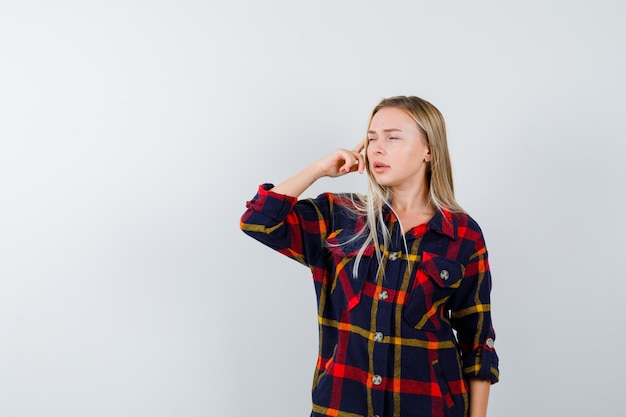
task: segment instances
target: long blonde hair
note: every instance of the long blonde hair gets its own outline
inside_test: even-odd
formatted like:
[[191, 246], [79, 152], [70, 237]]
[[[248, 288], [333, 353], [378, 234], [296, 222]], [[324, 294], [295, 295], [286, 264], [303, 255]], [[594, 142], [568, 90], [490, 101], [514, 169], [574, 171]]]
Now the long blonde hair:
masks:
[[[463, 208], [455, 201], [451, 162], [448, 149], [446, 131], [444, 118], [437, 108], [427, 101], [414, 96], [398, 96], [383, 99], [373, 110], [368, 124], [369, 127], [375, 114], [383, 108], [393, 107], [405, 111], [417, 124], [426, 138], [430, 150], [431, 160], [429, 164], [427, 175], [430, 202], [440, 211], [444, 209], [451, 212], [464, 212]], [[390, 232], [386, 225], [384, 214], [384, 207], [388, 206], [392, 211], [390, 188], [377, 183], [370, 169], [367, 154], [368, 139], [365, 139], [365, 165], [368, 176], [368, 197], [358, 196], [354, 202], [355, 212], [366, 217], [366, 225], [359, 235], [368, 234], [357, 256], [353, 271], [355, 277], [359, 264], [366, 247], [373, 243], [380, 268], [382, 264], [383, 251], [389, 247]]]

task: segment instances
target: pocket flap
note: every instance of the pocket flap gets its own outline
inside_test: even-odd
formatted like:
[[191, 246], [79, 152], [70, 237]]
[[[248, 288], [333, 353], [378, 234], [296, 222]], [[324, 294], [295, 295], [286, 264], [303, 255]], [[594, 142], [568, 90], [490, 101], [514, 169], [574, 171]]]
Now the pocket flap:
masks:
[[427, 252], [424, 252], [422, 256], [422, 261], [419, 265], [439, 287], [444, 288], [456, 287], [460, 285], [460, 281], [464, 274], [464, 266], [456, 261]]

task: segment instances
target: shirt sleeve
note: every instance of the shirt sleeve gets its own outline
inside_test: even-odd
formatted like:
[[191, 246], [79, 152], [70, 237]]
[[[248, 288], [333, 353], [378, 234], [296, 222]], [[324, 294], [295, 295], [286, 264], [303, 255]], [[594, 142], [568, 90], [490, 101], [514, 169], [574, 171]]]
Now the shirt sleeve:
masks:
[[474, 377], [495, 383], [499, 381], [498, 357], [494, 348], [495, 332], [492, 325], [490, 295], [492, 284], [487, 252], [481, 232], [475, 247], [475, 251], [465, 266], [464, 277], [455, 297], [451, 313], [451, 324], [456, 329], [460, 348], [462, 353], [463, 373], [466, 378]]
[[246, 203], [247, 209], [241, 217], [240, 227], [243, 232], [271, 248], [307, 266], [311, 267], [321, 255], [323, 244], [329, 230], [332, 204], [332, 195], [324, 194], [314, 199], [298, 200], [293, 197], [272, 192], [273, 184], [262, 184], [254, 198]]

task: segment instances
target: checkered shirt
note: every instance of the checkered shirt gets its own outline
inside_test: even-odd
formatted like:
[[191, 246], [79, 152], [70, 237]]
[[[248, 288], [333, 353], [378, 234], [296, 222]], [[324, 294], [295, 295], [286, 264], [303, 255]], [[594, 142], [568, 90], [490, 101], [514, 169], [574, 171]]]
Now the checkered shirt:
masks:
[[391, 235], [389, 247], [384, 249], [381, 269], [373, 245], [367, 246], [359, 264], [357, 278], [353, 274], [353, 264], [365, 238], [352, 239], [364, 226], [363, 219], [353, 213], [350, 195], [324, 193], [314, 199], [301, 200], [271, 192], [272, 184], [262, 184], [241, 218], [241, 230], [273, 249], [309, 267], [312, 272], [318, 305], [319, 351], [312, 391], [312, 416], [367, 417], [402, 416], [462, 417], [467, 415], [469, 406], [468, 379], [473, 377], [498, 382], [498, 358], [494, 349], [495, 334], [492, 327], [490, 302], [491, 278], [484, 239], [477, 223], [466, 214], [438, 211], [430, 221], [407, 232], [405, 246], [398, 221], [388, 208], [385, 213]]

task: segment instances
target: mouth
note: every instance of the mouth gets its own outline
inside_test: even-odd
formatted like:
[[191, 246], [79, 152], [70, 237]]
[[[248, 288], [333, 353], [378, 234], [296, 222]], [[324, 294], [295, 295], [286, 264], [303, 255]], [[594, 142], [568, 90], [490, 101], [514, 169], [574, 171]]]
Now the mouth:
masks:
[[373, 171], [377, 173], [381, 173], [390, 168], [389, 165], [383, 163], [379, 161], [374, 161], [371, 165]]

